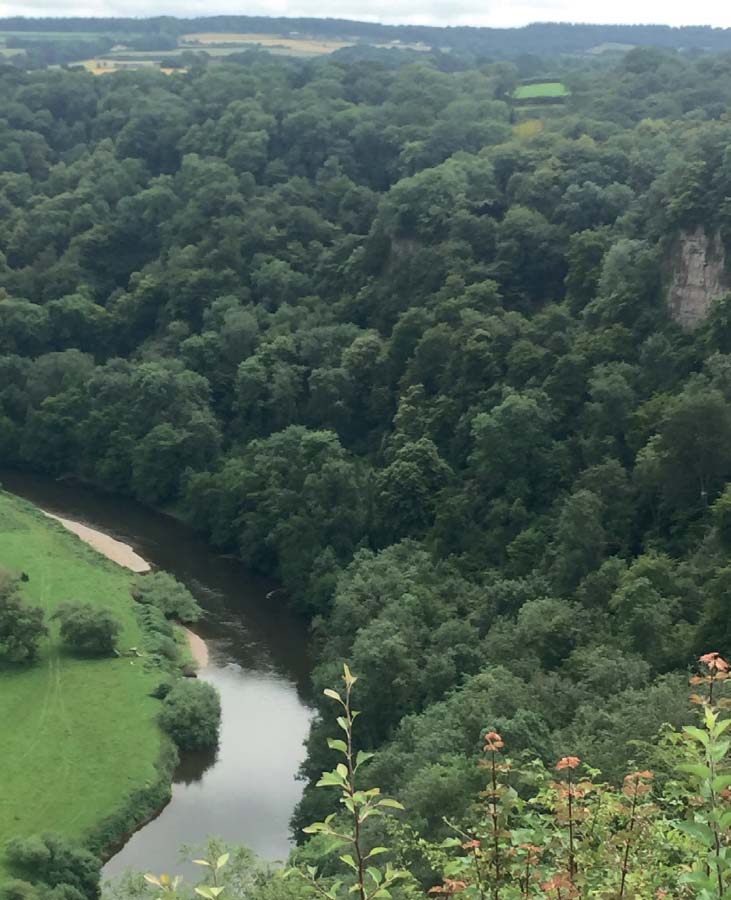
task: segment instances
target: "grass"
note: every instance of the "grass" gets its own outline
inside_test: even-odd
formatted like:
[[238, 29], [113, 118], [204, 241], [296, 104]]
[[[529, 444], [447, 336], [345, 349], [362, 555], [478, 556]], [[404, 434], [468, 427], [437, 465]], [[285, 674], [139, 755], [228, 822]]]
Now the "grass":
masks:
[[[4, 763], [0, 795], [0, 845], [10, 838], [45, 831], [55, 831], [73, 839], [82, 839], [89, 830], [121, 807], [133, 790], [153, 781], [162, 735], [156, 723], [157, 702], [147, 695], [160, 678], [144, 670], [140, 659], [79, 660], [67, 656], [60, 647], [56, 628], [51, 622], [51, 634], [41, 647], [40, 659], [30, 666], [0, 667], [0, 757]], [[100, 555], [26, 502], [0, 492], [0, 565], [13, 572], [27, 572], [30, 579], [22, 588], [28, 600], [43, 606], [49, 615], [64, 600], [85, 600], [110, 608], [123, 626], [118, 647], [123, 650], [140, 643], [141, 635], [129, 591], [132, 575]], [[0, 855], [0, 880], [7, 875]]]
[[571, 95], [568, 89], [562, 82], [544, 82], [542, 83], [519, 85], [514, 92], [514, 98], [520, 100], [527, 100], [539, 98], [561, 98]]

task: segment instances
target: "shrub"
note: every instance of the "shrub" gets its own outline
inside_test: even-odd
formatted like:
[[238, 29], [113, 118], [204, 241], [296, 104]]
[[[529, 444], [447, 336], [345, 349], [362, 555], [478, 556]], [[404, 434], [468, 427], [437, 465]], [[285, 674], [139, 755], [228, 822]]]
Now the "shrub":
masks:
[[18, 580], [0, 569], [0, 657], [10, 662], [22, 662], [31, 660], [36, 656], [40, 639], [47, 634], [43, 612], [40, 608], [26, 604], [20, 596]]
[[166, 618], [173, 618], [185, 623], [195, 622], [201, 618], [202, 610], [192, 595], [185, 586], [168, 573], [162, 572], [157, 572], [138, 578], [134, 594], [136, 601], [154, 606], [160, 610]]
[[146, 653], [152, 657], [158, 657], [157, 661], [165, 666], [167, 662], [177, 663], [179, 659], [179, 649], [175, 639], [174, 627], [156, 606], [149, 605], [137, 607], [137, 617], [144, 632], [142, 645]]
[[163, 700], [159, 720], [162, 727], [182, 750], [198, 750], [216, 746], [221, 714], [219, 694], [210, 684], [192, 679], [178, 682]]
[[34, 884], [41, 883], [60, 890], [53, 892], [65, 897], [81, 897], [94, 900], [98, 897], [101, 865], [101, 861], [98, 857], [86, 850], [70, 843], [58, 835], [46, 833], [45, 834], [11, 840], [7, 845], [6, 853], [11, 866], [28, 881]]
[[68, 603], [62, 605], [52, 617], [60, 622], [60, 634], [65, 645], [74, 652], [88, 656], [106, 656], [112, 654], [115, 649], [117, 636], [121, 630], [121, 626], [108, 610], [86, 603]]
[[151, 693], [151, 696], [156, 699], [165, 699], [168, 695], [172, 689], [172, 685], [169, 682], [163, 681], [156, 686]]
[[0, 885], [0, 900], [37, 900], [38, 894], [35, 886], [26, 880], [14, 879]]

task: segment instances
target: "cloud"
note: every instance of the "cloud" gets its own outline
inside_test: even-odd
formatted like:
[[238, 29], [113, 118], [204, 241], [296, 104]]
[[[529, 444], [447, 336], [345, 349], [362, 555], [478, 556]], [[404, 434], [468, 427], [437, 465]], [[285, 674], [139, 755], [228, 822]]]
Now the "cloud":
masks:
[[562, 21], [612, 23], [661, 23], [675, 25], [707, 24], [725, 27], [730, 24], [726, 0], [697, 0], [692, 4], [671, 3], [666, 0], [620, 0], [588, 4], [583, 0], [482, 0], [340, 0], [336, 3], [329, 0], [251, 0], [245, 6], [239, 0], [109, 0], [20, 0], [16, 2], [0, 2], [0, 17], [15, 15], [40, 16], [118, 16], [145, 17], [153, 15], [172, 15], [191, 17], [220, 13], [279, 16], [333, 17], [385, 22], [439, 25], [477, 25], [501, 27], [523, 25], [537, 21]]

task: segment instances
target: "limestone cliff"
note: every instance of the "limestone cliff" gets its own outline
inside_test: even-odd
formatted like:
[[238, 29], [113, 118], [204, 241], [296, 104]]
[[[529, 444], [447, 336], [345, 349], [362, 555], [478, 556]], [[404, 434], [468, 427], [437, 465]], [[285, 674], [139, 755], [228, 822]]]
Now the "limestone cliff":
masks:
[[684, 328], [692, 329], [704, 318], [711, 302], [726, 290], [725, 267], [725, 251], [719, 232], [709, 237], [702, 225], [691, 231], [681, 231], [671, 258], [668, 300], [672, 315]]

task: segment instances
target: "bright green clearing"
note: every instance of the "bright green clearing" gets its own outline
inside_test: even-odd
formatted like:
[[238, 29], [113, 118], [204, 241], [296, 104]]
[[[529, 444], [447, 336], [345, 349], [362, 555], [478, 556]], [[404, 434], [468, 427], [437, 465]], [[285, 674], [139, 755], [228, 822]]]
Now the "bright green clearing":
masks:
[[519, 100], [541, 98], [559, 98], [569, 96], [570, 92], [566, 86], [560, 82], [546, 82], [541, 83], [521, 85], [517, 87], [514, 93], [514, 98]]
[[[159, 679], [144, 670], [140, 659], [77, 660], [66, 656], [60, 648], [55, 623], [51, 623], [51, 635], [42, 647], [40, 660], [30, 666], [0, 667], [0, 754], [3, 776], [0, 780], [0, 846], [9, 838], [52, 830], [72, 838], [81, 838], [91, 827], [117, 810], [131, 791], [153, 779], [162, 737], [155, 720], [158, 703], [147, 694]], [[141, 635], [129, 591], [132, 575], [106, 559], [29, 504], [0, 491], [0, 565], [13, 572], [26, 572], [31, 580], [23, 586], [26, 597], [51, 612], [65, 600], [91, 601], [110, 608], [125, 627], [118, 644], [121, 650], [140, 644]], [[0, 881], [6, 873], [0, 856]]]

